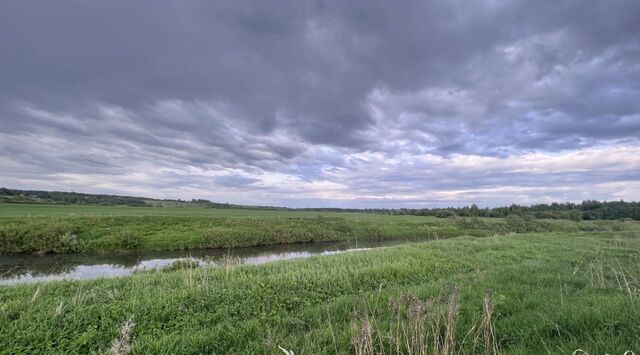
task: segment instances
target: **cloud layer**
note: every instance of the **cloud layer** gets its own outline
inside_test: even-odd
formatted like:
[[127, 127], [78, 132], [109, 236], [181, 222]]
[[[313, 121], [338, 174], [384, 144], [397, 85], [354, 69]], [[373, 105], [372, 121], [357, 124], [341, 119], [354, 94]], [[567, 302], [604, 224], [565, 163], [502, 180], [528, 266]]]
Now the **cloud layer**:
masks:
[[161, 197], [202, 198], [228, 202], [301, 206], [382, 207], [523, 203], [589, 199], [640, 199], [640, 3], [632, 0], [585, 3], [581, 1], [411, 1], [399, 4], [380, 1], [344, 2], [305, 1], [217, 2], [124, 1], [92, 2], [68, 0], [62, 3], [2, 2], [0, 17], [0, 186], [133, 194]]

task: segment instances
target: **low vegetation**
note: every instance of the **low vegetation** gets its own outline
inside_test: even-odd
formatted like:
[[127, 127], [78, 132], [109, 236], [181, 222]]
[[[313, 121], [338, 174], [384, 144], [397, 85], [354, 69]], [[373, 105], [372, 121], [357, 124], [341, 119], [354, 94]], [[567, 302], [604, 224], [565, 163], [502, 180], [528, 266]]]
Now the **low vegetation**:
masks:
[[[428, 240], [464, 236], [484, 237], [504, 233], [602, 231], [614, 230], [625, 224], [611, 221], [594, 221], [542, 220], [512, 215], [504, 219], [469, 217], [441, 218], [417, 216], [400, 216], [351, 213], [270, 211], [252, 211], [228, 209], [220, 210], [210, 209], [184, 208], [141, 209], [129, 207], [9, 205], [0, 205], [0, 254], [103, 252], [135, 250], [175, 250], [201, 248], [227, 248], [309, 242], [377, 239], [411, 238]], [[164, 214], [127, 215], [125, 213], [160, 209]], [[55, 207], [73, 211], [64, 215]], [[193, 214], [184, 214], [184, 209]]]
[[486, 237], [466, 237], [254, 266], [200, 267], [187, 262], [167, 270], [136, 274], [131, 277], [85, 281], [67, 281], [0, 287], [0, 343], [5, 353], [103, 353], [108, 351], [135, 354], [158, 353], [218, 353], [222, 354], [281, 353], [310, 354], [459, 354], [542, 354], [570, 354], [579, 348], [591, 354], [621, 354], [640, 350], [640, 236], [637, 222], [627, 222], [619, 231], [528, 233]]

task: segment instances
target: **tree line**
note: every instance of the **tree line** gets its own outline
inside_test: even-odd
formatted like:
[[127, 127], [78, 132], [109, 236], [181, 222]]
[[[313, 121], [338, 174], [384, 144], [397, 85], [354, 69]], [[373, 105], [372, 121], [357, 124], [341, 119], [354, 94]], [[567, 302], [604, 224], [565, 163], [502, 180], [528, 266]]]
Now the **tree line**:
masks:
[[629, 219], [640, 220], [640, 202], [612, 201], [604, 201], [589, 200], [579, 203], [562, 203], [540, 204], [525, 206], [514, 204], [507, 207], [484, 208], [480, 208], [474, 204], [470, 206], [426, 209], [400, 209], [391, 211], [395, 214], [420, 215], [426, 216], [445, 217], [496, 217], [503, 218], [512, 215], [542, 219], [594, 220], [603, 219], [609, 220], [622, 219]]

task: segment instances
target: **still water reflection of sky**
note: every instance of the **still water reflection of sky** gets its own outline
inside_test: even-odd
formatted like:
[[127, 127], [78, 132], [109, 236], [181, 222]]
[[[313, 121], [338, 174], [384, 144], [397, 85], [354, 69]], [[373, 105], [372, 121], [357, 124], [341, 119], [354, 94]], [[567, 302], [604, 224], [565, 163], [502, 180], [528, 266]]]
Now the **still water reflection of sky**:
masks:
[[364, 251], [374, 248], [399, 244], [415, 240], [395, 240], [393, 241], [361, 241], [357, 243], [351, 242], [312, 243], [229, 249], [208, 249], [184, 251], [140, 252], [109, 254], [39, 255], [0, 256], [0, 285], [7, 285], [57, 280], [76, 280], [126, 276], [136, 272], [158, 269], [169, 266], [175, 262], [181, 260], [193, 259], [202, 265], [224, 265], [230, 257], [236, 263], [250, 265], [257, 265], [276, 261], [357, 251]]

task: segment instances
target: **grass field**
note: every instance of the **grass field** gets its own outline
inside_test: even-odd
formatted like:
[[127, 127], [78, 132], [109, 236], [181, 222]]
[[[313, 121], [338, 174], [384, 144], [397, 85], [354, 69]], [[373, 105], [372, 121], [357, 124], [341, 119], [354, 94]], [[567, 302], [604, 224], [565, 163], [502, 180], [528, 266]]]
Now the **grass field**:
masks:
[[[362, 213], [338, 212], [326, 212], [283, 210], [279, 210], [204, 208], [198, 207], [141, 207], [119, 206], [77, 205], [24, 204], [0, 204], [0, 217], [89, 217], [130, 216], [178, 216], [201, 217], [241, 217], [264, 218], [298, 217], [302, 218], [320, 215], [328, 217], [342, 217], [347, 216], [351, 218], [364, 219], [398, 217], [397, 216], [377, 215]], [[416, 216], [399, 216], [407, 219], [420, 218]]]
[[480, 238], [465, 237], [354, 253], [275, 263], [263, 266], [234, 266], [231, 261], [227, 267], [145, 273], [123, 278], [0, 287], [0, 353], [103, 353], [113, 347], [130, 348], [132, 354], [161, 353], [280, 354], [279, 346], [299, 354], [386, 353], [432, 353], [436, 345], [450, 353], [491, 353], [495, 350], [508, 354], [569, 354], [579, 348], [594, 354], [622, 354], [628, 350], [640, 351], [640, 263], [640, 239], [637, 222], [627, 222], [620, 232], [541, 233], [508, 235]]
[[461, 236], [487, 236], [512, 232], [575, 232], [583, 230], [595, 230], [606, 231], [615, 229], [618, 225], [614, 221], [576, 222], [563, 220], [485, 219], [444, 219], [432, 217], [412, 216], [377, 215], [362, 213], [311, 212], [305, 211], [275, 211], [226, 209], [77, 206], [27, 205], [0, 204], [0, 254], [23, 253], [54, 253], [103, 252], [133, 250], [167, 250], [253, 246], [308, 242], [366, 239], [416, 238], [437, 239]]
[[141, 273], [122, 278], [56, 282], [0, 287], [0, 353], [135, 353], [195, 353], [242, 354], [284, 353], [279, 347], [299, 354], [475, 354], [515, 354], [568, 353], [580, 348], [592, 354], [622, 354], [628, 350], [640, 351], [640, 222], [602, 221], [531, 220], [523, 218], [477, 219], [335, 213], [189, 208], [146, 208], [87, 206], [0, 205], [0, 252], [11, 253], [189, 249], [203, 247], [227, 247], [367, 238], [423, 237], [427, 239], [458, 238], [256, 266], [242, 266], [230, 258], [224, 267], [197, 268], [187, 262], [167, 270]]

